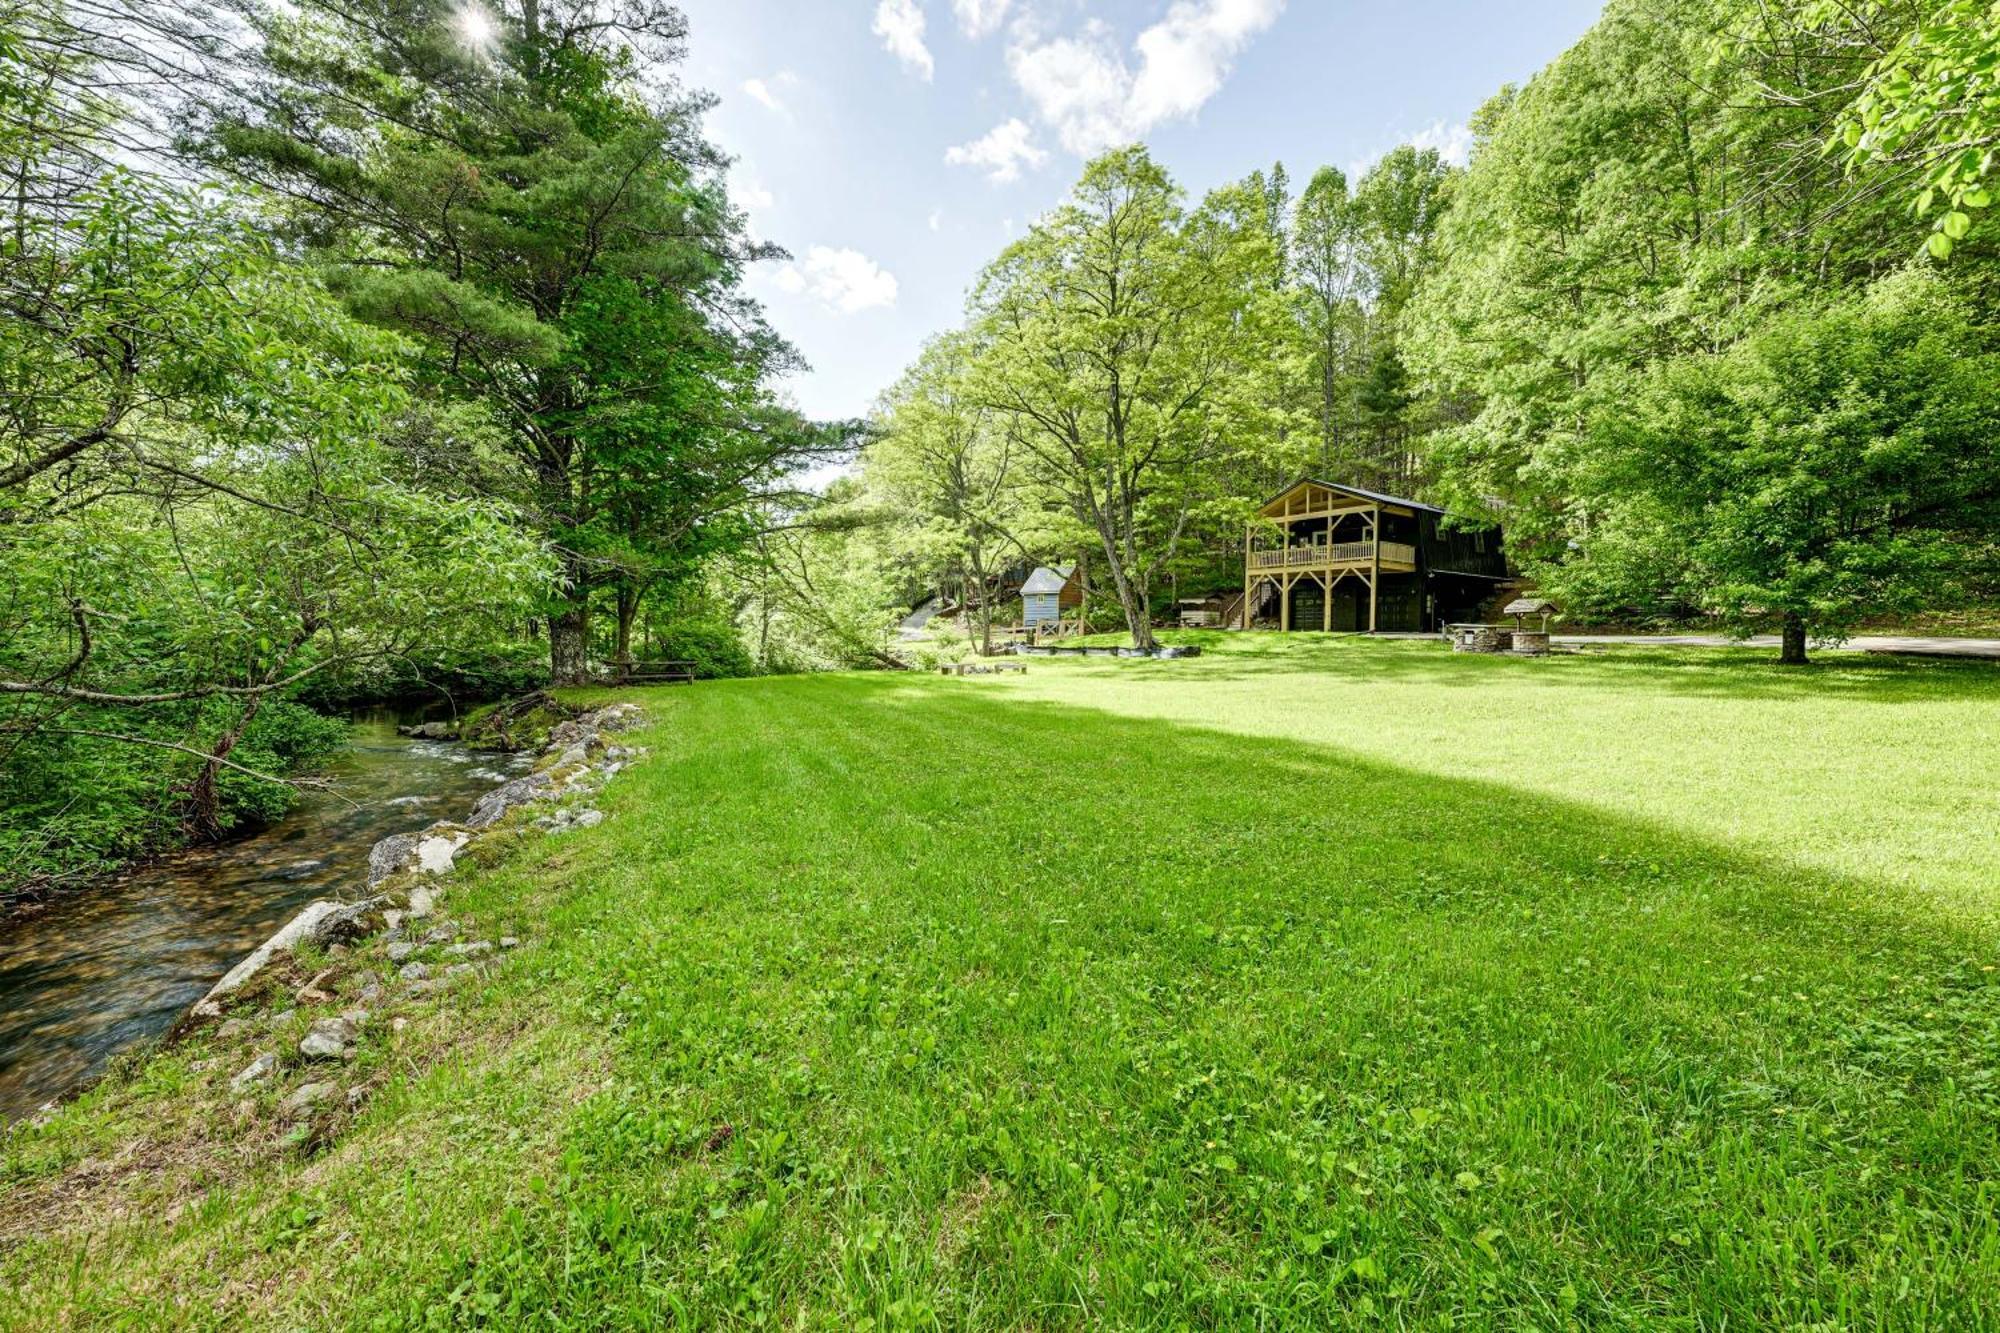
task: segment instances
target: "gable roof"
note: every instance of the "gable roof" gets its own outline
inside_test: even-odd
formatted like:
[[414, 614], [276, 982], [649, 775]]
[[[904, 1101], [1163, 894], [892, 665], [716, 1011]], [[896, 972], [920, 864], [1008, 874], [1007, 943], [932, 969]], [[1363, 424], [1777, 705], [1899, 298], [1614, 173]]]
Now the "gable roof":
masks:
[[1368, 501], [1443, 515], [1446, 511], [1436, 506], [1406, 498], [1386, 494], [1342, 483], [1330, 482], [1316, 477], [1306, 476], [1300, 478], [1263, 503], [1260, 509], [1266, 509], [1304, 486], [1313, 485]]
[[1036, 568], [1020, 588], [1021, 595], [1061, 593], [1076, 569], [1074, 564], [1052, 568], [1045, 566]]

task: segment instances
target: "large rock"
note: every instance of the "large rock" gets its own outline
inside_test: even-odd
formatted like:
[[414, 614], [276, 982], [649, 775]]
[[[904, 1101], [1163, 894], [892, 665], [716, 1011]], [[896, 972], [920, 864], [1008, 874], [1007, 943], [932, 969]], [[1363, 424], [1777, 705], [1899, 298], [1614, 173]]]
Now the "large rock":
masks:
[[352, 922], [351, 911], [359, 906], [320, 900], [309, 904], [268, 939], [221, 978], [192, 1010], [194, 1017], [207, 1018], [220, 1016], [220, 1001], [244, 986], [279, 954], [287, 953], [301, 941], [323, 941], [326, 937], [319, 933], [323, 925], [332, 920], [337, 930]]
[[309, 1082], [301, 1086], [280, 1103], [280, 1111], [287, 1116], [300, 1116], [329, 1099], [336, 1090], [335, 1085], [325, 1082]]
[[404, 736], [420, 739], [441, 740], [455, 739], [458, 733], [458, 723], [447, 721], [435, 721], [412, 725], [398, 726], [397, 731]]
[[347, 1059], [352, 1057], [358, 1034], [358, 1024], [350, 1017], [342, 1016], [317, 1020], [299, 1046], [302, 1054], [311, 1059]]
[[418, 869], [427, 874], [443, 874], [451, 871], [455, 854], [470, 838], [469, 834], [461, 831], [435, 833], [425, 837], [418, 843], [415, 850]]
[[417, 831], [392, 835], [377, 842], [370, 850], [368, 880], [370, 888], [404, 868], [425, 836]]
[[485, 828], [496, 822], [510, 809], [542, 798], [552, 789], [552, 781], [545, 773], [533, 773], [511, 781], [488, 793], [477, 802], [472, 813], [464, 823], [474, 829]]
[[253, 1061], [230, 1080], [230, 1089], [240, 1091], [266, 1078], [278, 1068], [278, 1061], [275, 1054], [265, 1053], [256, 1057]]

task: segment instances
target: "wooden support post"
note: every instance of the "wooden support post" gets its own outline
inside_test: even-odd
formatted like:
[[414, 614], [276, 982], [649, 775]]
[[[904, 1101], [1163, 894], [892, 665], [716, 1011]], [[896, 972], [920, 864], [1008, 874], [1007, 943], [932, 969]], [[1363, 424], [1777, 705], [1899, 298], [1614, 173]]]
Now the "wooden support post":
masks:
[[1326, 522], [1326, 547], [1325, 551], [1326, 571], [1321, 578], [1323, 592], [1322, 605], [1322, 632], [1331, 632], [1331, 578], [1333, 554], [1333, 544], [1334, 518], [1330, 513]]
[[1253, 578], [1251, 566], [1253, 522], [1246, 522], [1244, 536], [1244, 592], [1240, 611], [1241, 629], [1248, 631], [1251, 627], [1251, 596], [1253, 584]]
[[1291, 582], [1288, 575], [1280, 577], [1279, 586], [1281, 598], [1281, 631], [1289, 631], [1291, 627]]
[[1369, 617], [1369, 633], [1376, 633], [1378, 629], [1378, 612], [1381, 545], [1381, 505], [1374, 506], [1372, 532], [1370, 592]]

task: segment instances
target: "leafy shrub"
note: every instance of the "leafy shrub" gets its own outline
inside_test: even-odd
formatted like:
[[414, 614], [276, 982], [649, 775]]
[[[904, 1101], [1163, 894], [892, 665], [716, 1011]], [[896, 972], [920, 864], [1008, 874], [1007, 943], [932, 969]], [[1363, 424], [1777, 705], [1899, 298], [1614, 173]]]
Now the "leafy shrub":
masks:
[[755, 666], [736, 627], [726, 615], [701, 605], [694, 614], [679, 615], [653, 626], [651, 636], [653, 647], [646, 656], [693, 662], [695, 676], [705, 679], [755, 675]]
[[[306, 771], [322, 765], [347, 743], [349, 727], [345, 719], [326, 716], [298, 703], [279, 701], [264, 705], [229, 758], [249, 768], [277, 775]], [[232, 829], [276, 819], [290, 809], [297, 796], [293, 789], [263, 781], [241, 772], [225, 769], [217, 784], [221, 797], [221, 815], [224, 826]]]

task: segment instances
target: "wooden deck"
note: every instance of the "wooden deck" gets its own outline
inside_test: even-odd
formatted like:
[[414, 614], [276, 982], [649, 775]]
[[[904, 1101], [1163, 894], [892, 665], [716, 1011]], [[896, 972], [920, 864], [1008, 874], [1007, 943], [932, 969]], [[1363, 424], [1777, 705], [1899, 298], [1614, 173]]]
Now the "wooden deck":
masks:
[[[1253, 572], [1372, 567], [1374, 559], [1374, 543], [1364, 542], [1305, 544], [1266, 550], [1248, 551], [1248, 569]], [[1397, 572], [1415, 571], [1417, 554], [1414, 546], [1397, 542], [1382, 542], [1380, 548], [1382, 569]]]

